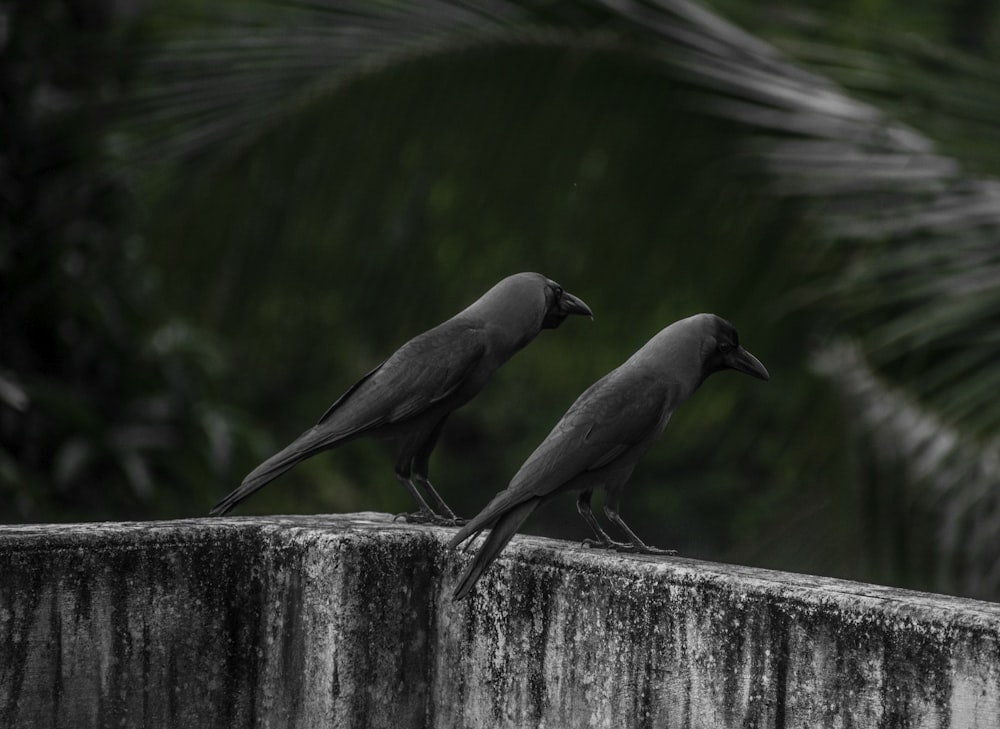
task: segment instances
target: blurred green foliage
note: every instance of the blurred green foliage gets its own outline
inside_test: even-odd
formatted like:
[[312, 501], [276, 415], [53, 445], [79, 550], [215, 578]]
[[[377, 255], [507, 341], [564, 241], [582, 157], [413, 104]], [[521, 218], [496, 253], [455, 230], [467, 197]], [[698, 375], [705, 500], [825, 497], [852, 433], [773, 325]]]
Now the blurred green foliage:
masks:
[[[212, 335], [192, 331], [163, 307], [155, 285], [156, 273], [146, 257], [145, 242], [136, 229], [133, 202], [122, 176], [110, 170], [106, 149], [115, 103], [126, 92], [128, 55], [134, 52], [135, 36], [121, 31], [109, 7], [47, 0], [9, 5], [1, 10], [4, 61], [0, 78], [0, 176], [0, 492], [4, 501], [3, 519], [14, 521], [140, 517], [186, 513], [195, 484], [229, 473], [232, 433], [243, 421], [239, 411], [214, 402], [210, 390], [223, 368], [223, 355]], [[171, 489], [166, 484], [189, 484], [187, 488]]]
[[[9, 499], [8, 521], [204, 515], [252, 466], [310, 426], [342, 391], [407, 339], [455, 313], [503, 276], [521, 270], [540, 270], [586, 300], [597, 316], [545, 333], [502, 370], [482, 395], [452, 417], [430, 465], [442, 496], [466, 516], [476, 512], [507, 480], [579, 393], [674, 319], [705, 310], [728, 317], [773, 376], [767, 385], [729, 373], [714, 376], [678, 414], [633, 477], [622, 507], [627, 519], [649, 542], [696, 556], [922, 587], [951, 587], [932, 539], [935, 505], [911, 490], [897, 467], [875, 458], [844, 397], [808, 364], [815, 350], [845, 333], [863, 338], [872, 307], [832, 295], [859, 259], [857, 249], [832, 247], [820, 207], [781, 193], [753, 160], [754, 139], [739, 116], [705, 112], [695, 81], [663, 74], [664, 59], [628, 41], [631, 26], [601, 4], [495, 4], [497, 25], [513, 32], [462, 26], [451, 44], [417, 43], [402, 62], [392, 38], [433, 36], [435, 17], [453, 18], [448, 2], [428, 5], [425, 29], [386, 24], [352, 57], [347, 4], [229, 3], [225, 16], [150, 12], [125, 33], [106, 16], [82, 33], [71, 2], [47, 1], [8, 10], [6, 49], [28, 73], [4, 73], [0, 82], [16, 113], [3, 115], [4, 223], [0, 266], [0, 492]], [[996, 172], [996, 101], [973, 95], [991, 77], [979, 61], [991, 57], [991, 35], [966, 43], [980, 60], [948, 45], [954, 36], [938, 33], [918, 49], [871, 32], [875, 22], [898, 22], [902, 38], [957, 10], [942, 3], [851, 3], [844, 18], [809, 3], [770, 8], [729, 0], [724, 11], [868, 100], [884, 103], [980, 172]], [[380, 446], [361, 442], [315, 457], [264, 489], [240, 513], [409, 509]], [[527, 530], [576, 539], [587, 533], [568, 496], [539, 513]], [[913, 358], [884, 359], [885, 374], [910, 387]], [[947, 49], [946, 62], [911, 69], [901, 50], [939, 59], [926, 49]], [[55, 89], [70, 100], [42, 113], [30, 101]], [[957, 68], [974, 70], [965, 89], [942, 81]], [[381, 42], [387, 49], [358, 70], [351, 64]], [[595, 37], [555, 33], [546, 25], [594, 30]], [[925, 112], [947, 87], [957, 100]], [[342, 65], [354, 69], [343, 77], [322, 76]], [[981, 145], [961, 132], [983, 130]], [[946, 387], [936, 405], [956, 400]]]

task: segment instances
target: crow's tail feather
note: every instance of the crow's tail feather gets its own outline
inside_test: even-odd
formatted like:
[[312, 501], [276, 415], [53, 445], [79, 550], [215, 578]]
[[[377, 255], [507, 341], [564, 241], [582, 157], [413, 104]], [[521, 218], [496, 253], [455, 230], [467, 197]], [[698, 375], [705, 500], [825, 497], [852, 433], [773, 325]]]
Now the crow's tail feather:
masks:
[[496, 520], [493, 527], [482, 546], [464, 572], [453, 594], [453, 600], [462, 600], [467, 596], [483, 573], [496, 558], [527, 518], [540, 504], [541, 498], [535, 497], [514, 506]]
[[304, 433], [289, 445], [254, 468], [243, 480], [241, 485], [212, 508], [210, 515], [221, 516], [242, 502], [259, 489], [296, 465], [317, 453], [339, 444], [344, 438], [325, 433], [315, 427]]

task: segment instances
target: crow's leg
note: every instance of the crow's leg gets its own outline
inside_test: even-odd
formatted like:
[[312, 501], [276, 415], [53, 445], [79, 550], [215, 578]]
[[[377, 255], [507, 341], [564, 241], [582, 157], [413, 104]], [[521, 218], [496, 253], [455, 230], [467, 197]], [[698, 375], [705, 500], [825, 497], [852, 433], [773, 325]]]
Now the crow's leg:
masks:
[[615, 549], [619, 551], [637, 553], [657, 555], [677, 555], [676, 550], [660, 549], [646, 545], [628, 526], [619, 514], [620, 490], [608, 490], [604, 509], [606, 516], [627, 535], [631, 543], [623, 544], [616, 544]]
[[429, 458], [436, 444], [446, 420], [442, 418], [435, 426], [427, 438], [420, 444], [412, 461], [413, 480], [422, 485], [436, 508], [437, 519], [434, 523], [441, 525], [460, 526], [466, 523], [465, 519], [458, 517], [438, 493], [429, 480]]
[[613, 549], [619, 546], [628, 546], [614, 541], [600, 525], [592, 511], [590, 502], [592, 494], [592, 490], [588, 489], [581, 492], [577, 500], [577, 508], [580, 515], [584, 519], [594, 532], [597, 539], [592, 539], [588, 538], [582, 541], [585, 546], [603, 548]]
[[408, 473], [397, 469], [396, 474], [397, 479], [407, 490], [416, 502], [418, 506], [418, 511], [410, 513], [400, 513], [395, 516], [396, 520], [402, 519], [410, 523], [436, 523], [441, 518], [433, 511], [414, 484]]

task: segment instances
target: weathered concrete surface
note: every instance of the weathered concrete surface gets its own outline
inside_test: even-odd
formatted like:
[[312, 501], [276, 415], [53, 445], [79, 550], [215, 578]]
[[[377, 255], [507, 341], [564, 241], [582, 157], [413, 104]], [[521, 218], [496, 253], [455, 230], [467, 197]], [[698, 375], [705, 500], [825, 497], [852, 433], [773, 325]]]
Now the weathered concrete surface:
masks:
[[818, 578], [672, 558], [621, 557], [539, 538], [516, 538], [468, 602], [455, 605], [448, 598], [467, 554], [452, 555], [442, 547], [452, 530], [395, 524], [382, 514], [320, 517], [232, 518], [153, 523], [0, 527], [0, 727], [703, 727], [713, 729], [732, 727], [1000, 727], [1000, 605]]

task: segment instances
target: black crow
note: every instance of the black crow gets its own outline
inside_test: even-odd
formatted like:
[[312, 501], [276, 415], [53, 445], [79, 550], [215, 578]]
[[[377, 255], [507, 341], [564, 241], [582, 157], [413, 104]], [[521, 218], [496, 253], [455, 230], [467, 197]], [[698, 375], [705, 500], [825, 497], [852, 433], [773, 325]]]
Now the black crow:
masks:
[[[419, 511], [406, 517], [412, 521], [455, 524], [460, 522], [428, 480], [428, 460], [448, 415], [478, 394], [494, 372], [512, 356], [533, 340], [543, 329], [558, 327], [569, 314], [592, 315], [588, 305], [539, 273], [520, 273], [503, 279], [469, 307], [443, 323], [409, 341], [350, 388], [326, 412], [314, 426], [281, 451], [267, 459], [247, 475], [239, 487], [212, 508], [211, 515], [223, 515], [273, 479], [309, 457], [365, 435], [394, 442], [396, 457], [395, 474], [417, 503]], [[422, 484], [437, 510], [428, 504], [414, 482]]]
[[[558, 493], [571, 490], [581, 492], [577, 502], [579, 512], [595, 532], [597, 540], [587, 542], [596, 546], [646, 553], [674, 553], [647, 547], [618, 515], [622, 490], [639, 460], [661, 434], [674, 410], [691, 396], [711, 373], [732, 368], [766, 381], [770, 377], [765, 367], [739, 344], [737, 332], [729, 322], [712, 314], [700, 314], [676, 322], [662, 330], [624, 363], [585, 390], [517, 472], [506, 489], [497, 494], [483, 510], [458, 531], [449, 546], [454, 547], [488, 529], [492, 529], [455, 588], [454, 599], [463, 599], [525, 520], [538, 506]], [[629, 542], [615, 542], [599, 525], [591, 510], [590, 501], [594, 488], [603, 486], [606, 492], [605, 514], [627, 537]]]

